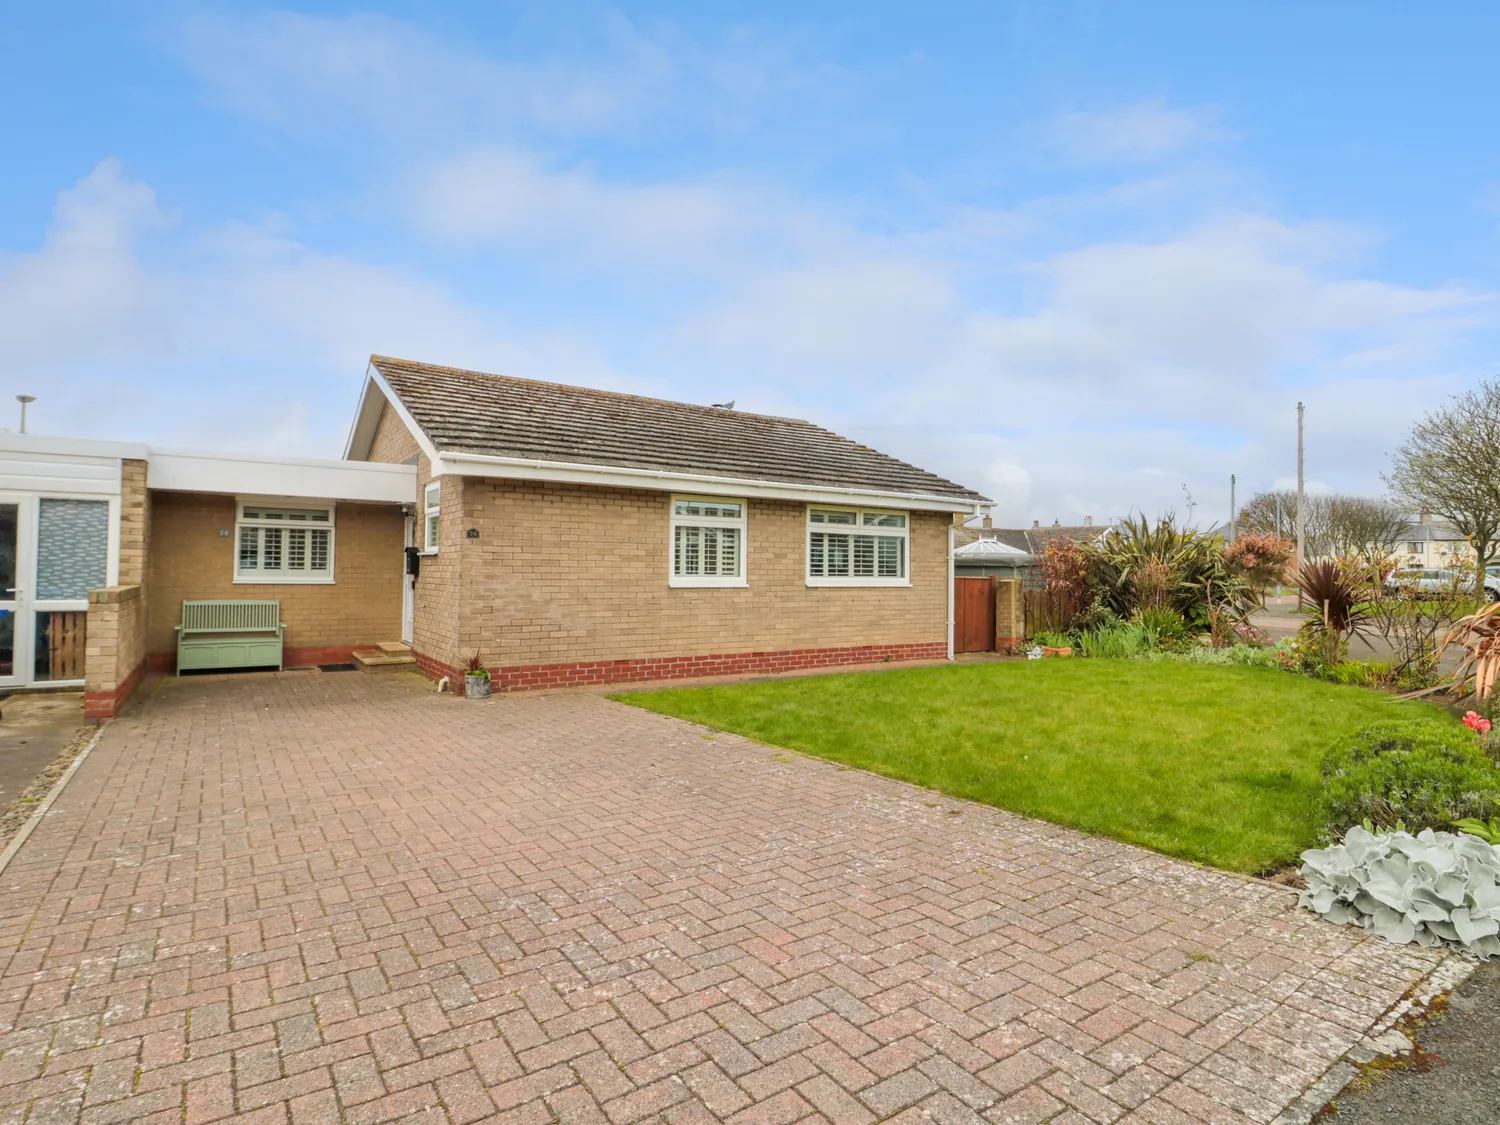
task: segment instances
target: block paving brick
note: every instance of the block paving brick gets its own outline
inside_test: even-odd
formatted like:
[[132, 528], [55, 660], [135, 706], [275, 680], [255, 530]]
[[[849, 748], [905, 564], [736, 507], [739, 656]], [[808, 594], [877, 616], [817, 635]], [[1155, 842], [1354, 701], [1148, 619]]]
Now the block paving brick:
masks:
[[1442, 956], [1393, 946], [1301, 914], [1285, 891], [717, 733], [574, 691], [469, 701], [434, 694], [416, 676], [285, 674], [155, 681], [114, 724], [0, 880], [0, 1121], [7, 1125], [218, 1122], [665, 1125], [915, 1122], [1267, 1122], [1321, 1075]]

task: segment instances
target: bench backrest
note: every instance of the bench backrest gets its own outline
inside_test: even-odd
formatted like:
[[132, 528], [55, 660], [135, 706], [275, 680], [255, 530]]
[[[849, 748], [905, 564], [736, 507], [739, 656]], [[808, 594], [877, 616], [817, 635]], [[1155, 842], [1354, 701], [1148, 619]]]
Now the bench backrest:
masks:
[[183, 633], [198, 632], [229, 632], [274, 631], [280, 627], [279, 600], [220, 600], [216, 601], [183, 601], [181, 628]]

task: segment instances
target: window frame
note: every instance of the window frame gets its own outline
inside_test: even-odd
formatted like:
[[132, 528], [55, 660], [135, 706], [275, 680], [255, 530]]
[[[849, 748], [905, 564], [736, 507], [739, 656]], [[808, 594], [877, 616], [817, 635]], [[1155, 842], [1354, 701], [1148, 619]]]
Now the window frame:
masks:
[[[253, 497], [237, 497], [232, 542], [232, 584], [237, 585], [336, 585], [337, 504], [332, 501], [310, 501], [304, 498], [280, 499], [264, 499]], [[328, 532], [328, 564], [325, 572], [267, 572], [261, 569], [251, 572], [242, 571], [240, 561], [242, 533], [244, 529], [321, 530]], [[328, 522], [296, 523], [245, 516], [246, 507], [327, 511]], [[263, 535], [257, 548], [263, 553]], [[288, 546], [283, 543], [283, 560]]]
[[423, 488], [423, 510], [421, 527], [422, 544], [419, 554], [426, 556], [438, 555], [440, 549], [441, 535], [441, 477], [430, 480]]
[[[911, 586], [911, 514], [908, 510], [817, 504], [808, 504], [805, 512], [804, 558], [805, 583], [809, 588], [898, 588]], [[812, 536], [816, 533], [828, 533], [832, 528], [834, 534], [865, 535], [901, 539], [902, 576], [898, 577], [882, 576], [821, 576], [812, 574]], [[837, 512], [854, 514], [853, 524], [813, 523], [813, 512]], [[900, 515], [904, 522], [900, 528], [865, 525], [866, 515], [883, 516]]]
[[[746, 498], [689, 494], [671, 494], [669, 498], [669, 523], [667, 541], [667, 567], [668, 585], [672, 588], [748, 588], [748, 526], [749, 504]], [[738, 576], [677, 575], [676, 570], [676, 549], [677, 531], [679, 527], [714, 528], [732, 528], [738, 530]], [[739, 517], [710, 516], [678, 514], [677, 508], [682, 503], [721, 504], [737, 504], [741, 513]]]

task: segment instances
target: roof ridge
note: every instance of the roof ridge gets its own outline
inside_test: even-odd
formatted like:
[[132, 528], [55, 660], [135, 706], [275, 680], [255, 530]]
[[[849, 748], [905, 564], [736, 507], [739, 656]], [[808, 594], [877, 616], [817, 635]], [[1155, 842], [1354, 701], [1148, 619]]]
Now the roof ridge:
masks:
[[830, 433], [835, 433], [806, 419], [691, 403], [645, 395], [596, 388], [575, 384], [508, 375], [372, 354], [369, 363], [377, 365], [384, 362], [464, 376], [475, 376], [518, 384], [576, 391], [588, 394], [662, 405], [703, 412], [712, 416], [734, 415], [743, 418], [756, 418], [793, 423]]

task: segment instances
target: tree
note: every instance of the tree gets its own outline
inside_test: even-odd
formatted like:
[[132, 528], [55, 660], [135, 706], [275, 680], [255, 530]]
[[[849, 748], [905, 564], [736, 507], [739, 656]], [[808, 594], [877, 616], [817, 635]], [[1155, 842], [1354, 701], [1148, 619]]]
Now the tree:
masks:
[[[1304, 554], [1309, 560], [1336, 555], [1389, 554], [1401, 537], [1410, 520], [1401, 508], [1387, 500], [1338, 494], [1312, 494], [1306, 496], [1307, 509], [1304, 532]], [[1287, 538], [1293, 537], [1296, 522], [1297, 494], [1292, 488], [1257, 493], [1240, 511], [1239, 527], [1253, 534], [1278, 535], [1278, 501], [1280, 510], [1280, 536]]]
[[1385, 500], [1343, 495], [1326, 497], [1326, 532], [1328, 555], [1373, 555], [1382, 558], [1391, 554], [1402, 537], [1410, 521], [1408, 514], [1399, 507]]
[[1476, 389], [1454, 397], [1448, 405], [1430, 412], [1412, 426], [1405, 441], [1393, 458], [1391, 470], [1384, 478], [1394, 494], [1409, 506], [1439, 515], [1465, 536], [1477, 554], [1476, 596], [1484, 598], [1485, 570], [1495, 552], [1500, 529], [1500, 378], [1491, 378]]

